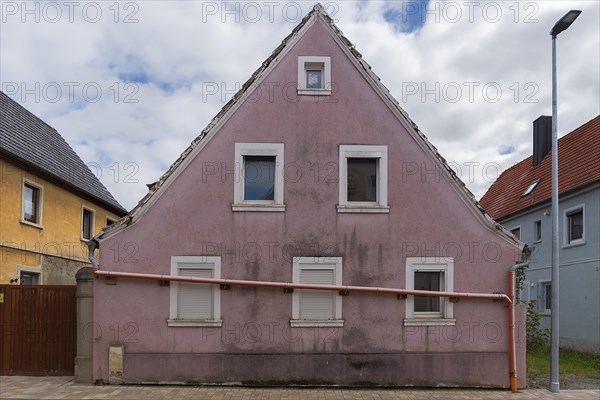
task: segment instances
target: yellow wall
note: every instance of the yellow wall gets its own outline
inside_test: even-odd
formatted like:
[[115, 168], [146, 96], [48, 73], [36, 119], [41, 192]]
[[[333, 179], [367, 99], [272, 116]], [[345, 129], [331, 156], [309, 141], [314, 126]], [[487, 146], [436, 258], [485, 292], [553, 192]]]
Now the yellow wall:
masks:
[[[17, 266], [37, 268], [41, 267], [41, 254], [60, 256], [67, 264], [69, 260], [88, 262], [87, 247], [81, 239], [82, 221], [82, 206], [95, 210], [94, 235], [105, 226], [107, 217], [118, 221], [118, 216], [93, 203], [83, 199], [72, 193], [33, 174], [16, 166], [0, 157], [0, 284], [9, 283], [17, 272]], [[41, 227], [33, 226], [22, 221], [22, 199], [24, 178], [42, 187]], [[52, 283], [42, 276], [42, 283]]]

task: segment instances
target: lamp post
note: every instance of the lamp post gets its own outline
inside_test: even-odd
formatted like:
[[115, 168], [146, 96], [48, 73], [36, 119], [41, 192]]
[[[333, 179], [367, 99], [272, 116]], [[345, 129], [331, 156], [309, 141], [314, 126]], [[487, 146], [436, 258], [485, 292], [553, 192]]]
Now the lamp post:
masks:
[[556, 22], [550, 33], [552, 37], [552, 201], [552, 279], [551, 302], [551, 368], [550, 385], [549, 390], [552, 392], [560, 392], [559, 371], [559, 214], [558, 191], [558, 155], [557, 122], [557, 99], [556, 66], [556, 38], [558, 34], [567, 29], [575, 20], [581, 12], [580, 10], [571, 10]]

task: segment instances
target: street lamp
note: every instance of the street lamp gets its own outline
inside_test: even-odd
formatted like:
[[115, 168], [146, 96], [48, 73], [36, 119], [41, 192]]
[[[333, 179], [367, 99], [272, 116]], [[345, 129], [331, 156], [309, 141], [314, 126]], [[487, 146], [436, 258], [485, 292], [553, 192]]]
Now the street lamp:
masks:
[[560, 392], [559, 371], [559, 224], [558, 181], [557, 104], [556, 63], [556, 38], [558, 34], [567, 29], [575, 20], [581, 12], [580, 10], [571, 10], [566, 14], [555, 24], [550, 33], [552, 37], [552, 201], [552, 274], [551, 307], [551, 373], [549, 390], [552, 392]]

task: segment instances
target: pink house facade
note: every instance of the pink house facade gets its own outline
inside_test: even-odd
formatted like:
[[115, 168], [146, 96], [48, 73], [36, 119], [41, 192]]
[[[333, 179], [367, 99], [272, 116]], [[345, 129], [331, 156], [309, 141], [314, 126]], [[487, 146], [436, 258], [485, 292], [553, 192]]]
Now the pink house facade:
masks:
[[[516, 309], [515, 366], [511, 361], [509, 269], [520, 259], [522, 243], [502, 229], [483, 210], [318, 4], [164, 175], [129, 215], [97, 236], [102, 257], [94, 287], [94, 379], [108, 382], [115, 376], [127, 383], [163, 382], [260, 385], [457, 386], [509, 387], [515, 369], [519, 387], [525, 386], [524, 312]], [[428, 292], [440, 292], [441, 296], [421, 296]]]

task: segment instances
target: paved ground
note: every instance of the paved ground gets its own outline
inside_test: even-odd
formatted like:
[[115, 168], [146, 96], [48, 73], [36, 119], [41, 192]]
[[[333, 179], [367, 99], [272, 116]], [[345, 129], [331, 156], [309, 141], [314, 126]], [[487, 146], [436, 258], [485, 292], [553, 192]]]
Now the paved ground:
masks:
[[543, 400], [550, 399], [579, 400], [599, 400], [600, 390], [564, 390], [555, 395], [544, 389], [524, 390], [514, 394], [509, 391], [499, 390], [476, 390], [454, 389], [421, 390], [411, 389], [380, 390], [362, 389], [297, 389], [267, 388], [209, 387], [169, 386], [99, 386], [75, 384], [72, 377], [0, 377], [0, 399], [104, 399], [145, 400], [209, 399], [222, 400], [226, 399], [245, 400], [253, 399], [318, 400], [390, 400], [395, 399], [418, 400], [458, 400], [491, 399]]

